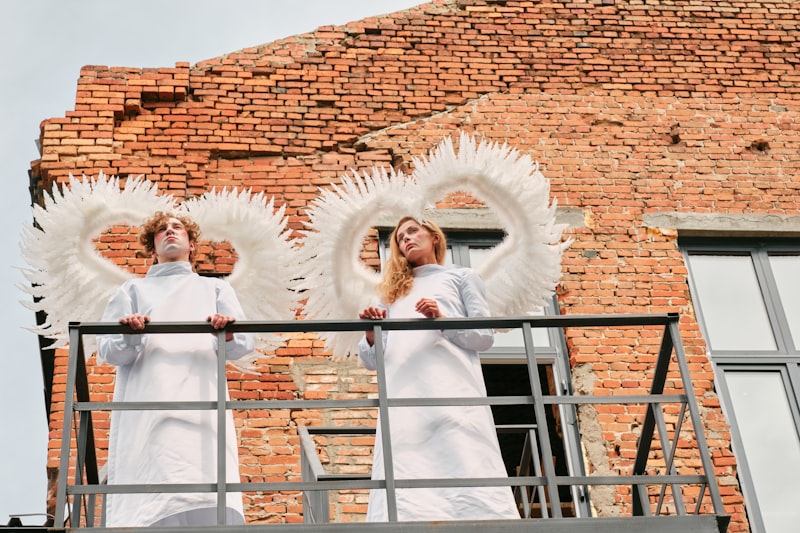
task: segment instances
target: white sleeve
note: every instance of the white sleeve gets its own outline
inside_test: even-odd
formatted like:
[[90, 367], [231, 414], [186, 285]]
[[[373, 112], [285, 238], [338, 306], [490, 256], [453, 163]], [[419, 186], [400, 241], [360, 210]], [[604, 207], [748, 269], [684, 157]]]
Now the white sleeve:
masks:
[[[374, 345], [370, 346], [365, 337], [362, 337], [358, 344], [359, 352], [359, 357], [367, 369], [374, 370], [377, 368], [377, 359]], [[385, 351], [385, 349], [388, 336], [388, 331], [382, 331], [382, 345]], [[389, 309], [384, 303], [376, 303], [375, 306], [385, 309], [387, 313], [387, 319], [389, 316]]]
[[[358, 344], [359, 352], [359, 357], [367, 369], [374, 370], [377, 368], [377, 359], [375, 347], [374, 345], [370, 346], [367, 341], [366, 337], [362, 337]], [[388, 335], [388, 331], [382, 331], [382, 344], [385, 353], [386, 342]]]
[[[238, 320], [246, 320], [246, 318], [233, 288], [226, 281], [219, 284], [217, 291], [217, 312], [224, 315], [233, 316]], [[234, 334], [233, 339], [226, 342], [226, 359], [231, 360], [239, 359], [250, 353], [254, 350], [254, 341], [253, 334], [249, 333], [238, 332]]]
[[[459, 290], [467, 317], [486, 317], [491, 316], [485, 294], [485, 286], [479, 275], [471, 269], [465, 269], [466, 273], [461, 279]], [[488, 350], [493, 344], [494, 338], [493, 329], [462, 329], [458, 330], [444, 330], [443, 335], [449, 340], [462, 348], [478, 352]]]
[[[98, 357], [105, 362], [118, 366], [133, 363], [142, 349], [142, 334], [120, 334], [97, 335]], [[114, 294], [109, 301], [103, 314], [101, 322], [113, 322], [118, 323], [119, 319], [137, 312], [135, 304], [126, 290], [127, 285], [123, 285]]]
[[359, 342], [358, 346], [360, 359], [366, 368], [370, 370], [375, 370], [377, 366], [375, 347], [368, 344], [366, 337], [362, 337]]

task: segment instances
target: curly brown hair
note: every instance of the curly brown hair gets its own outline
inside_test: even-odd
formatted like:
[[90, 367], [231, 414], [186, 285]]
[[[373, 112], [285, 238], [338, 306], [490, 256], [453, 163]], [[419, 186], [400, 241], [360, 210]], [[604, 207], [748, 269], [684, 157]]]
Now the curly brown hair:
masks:
[[[182, 214], [178, 214], [159, 211], [141, 225], [138, 239], [140, 244], [144, 246], [146, 253], [151, 257], [155, 250], [154, 238], [157, 232], [163, 229], [170, 218], [175, 218], [181, 222], [187, 232], [189, 242], [197, 243], [200, 233], [199, 225], [192, 220], [189, 216]], [[194, 250], [191, 250], [189, 258], [191, 264], [194, 260]]]

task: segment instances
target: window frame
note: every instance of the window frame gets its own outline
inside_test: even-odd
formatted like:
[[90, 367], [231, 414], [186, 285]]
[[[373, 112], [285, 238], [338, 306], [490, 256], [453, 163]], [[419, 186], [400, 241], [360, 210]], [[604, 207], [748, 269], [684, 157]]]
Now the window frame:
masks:
[[[679, 247], [684, 258], [688, 275], [687, 279], [696, 318], [707, 347], [707, 352], [715, 377], [715, 388], [718, 394], [723, 412], [730, 426], [731, 444], [737, 463], [737, 475], [743, 494], [752, 532], [765, 532], [765, 525], [750, 463], [744, 449], [743, 429], [735, 413], [731, 392], [727, 379], [730, 373], [741, 372], [778, 372], [782, 380], [797, 434], [800, 440], [800, 347], [800, 339], [793, 339], [778, 287], [772, 272], [769, 257], [783, 255], [800, 256], [800, 240], [785, 238], [699, 238], [679, 238]], [[691, 257], [699, 255], [734, 256], [749, 256], [751, 261], [776, 347], [776, 350], [727, 350], [713, 349], [693, 270]]]

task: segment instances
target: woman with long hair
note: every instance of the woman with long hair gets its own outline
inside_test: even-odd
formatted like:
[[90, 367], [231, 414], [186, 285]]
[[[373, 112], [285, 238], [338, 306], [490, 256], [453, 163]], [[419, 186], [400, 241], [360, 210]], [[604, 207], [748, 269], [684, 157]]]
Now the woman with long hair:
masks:
[[[489, 315], [483, 282], [472, 269], [444, 266], [447, 248], [445, 235], [433, 221], [402, 217], [390, 236], [390, 257], [384, 268], [378, 291], [381, 302], [358, 313], [361, 319], [407, 318], [484, 317]], [[506, 477], [490, 406], [459, 406], [391, 407], [389, 413], [394, 475], [397, 479]], [[492, 347], [493, 337], [492, 329], [387, 331], [381, 340], [385, 350], [385, 367], [388, 396], [396, 398], [443, 397], [487, 397], [478, 353]], [[504, 519], [519, 518], [511, 487], [453, 487], [400, 489], [396, 490], [398, 519], [403, 521]], [[386, 490], [371, 490], [367, 521], [387, 521]], [[376, 369], [374, 332], [368, 330], [359, 345], [359, 356], [367, 368]], [[385, 479], [380, 419], [373, 461], [372, 479]]]

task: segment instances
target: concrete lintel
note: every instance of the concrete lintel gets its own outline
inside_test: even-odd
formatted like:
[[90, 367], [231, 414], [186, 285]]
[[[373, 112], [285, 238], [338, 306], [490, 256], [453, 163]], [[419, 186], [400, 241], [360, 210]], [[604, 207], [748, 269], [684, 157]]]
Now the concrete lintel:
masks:
[[692, 213], [669, 212], [665, 213], [649, 213], [644, 215], [643, 220], [644, 226], [654, 228], [675, 228], [680, 236], [692, 237], [713, 236], [752, 237], [795, 237], [800, 236], [800, 216], [794, 215], [711, 213]]

